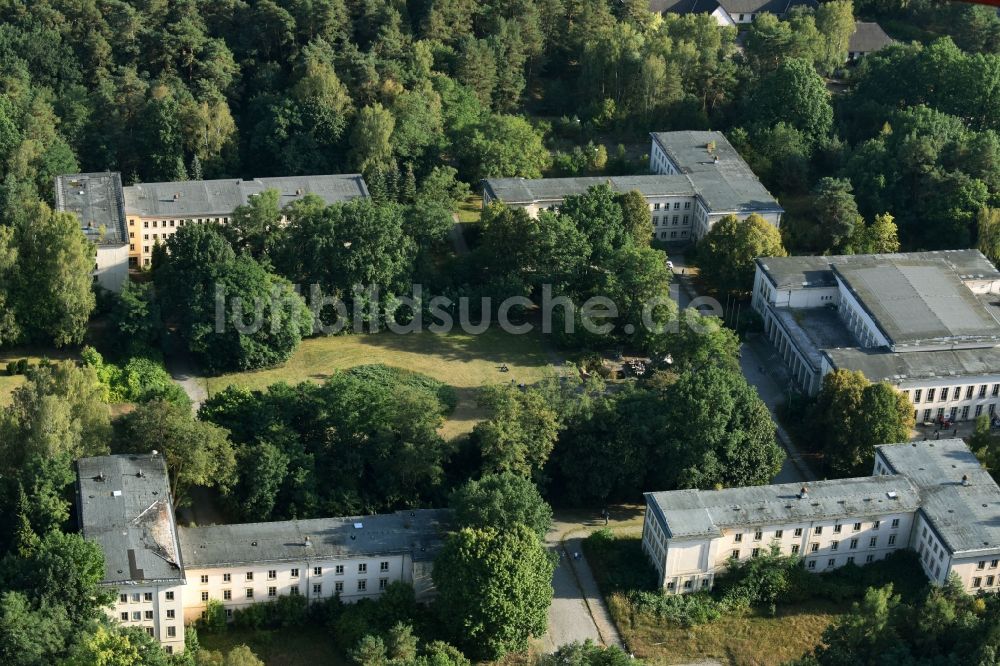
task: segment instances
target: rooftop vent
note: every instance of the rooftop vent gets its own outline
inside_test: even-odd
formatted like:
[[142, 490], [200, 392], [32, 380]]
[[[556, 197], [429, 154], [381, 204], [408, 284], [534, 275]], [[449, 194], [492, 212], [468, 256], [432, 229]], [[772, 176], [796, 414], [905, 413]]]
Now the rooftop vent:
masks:
[[256, 547], [258, 544], [259, 543], [255, 540], [254, 540], [252, 541], [251, 542], [251, 546]]
[[136, 474], [136, 477], [139, 478], [144, 478], [145, 476], [144, 472], [142, 470], [138, 470]]
[[175, 194], [174, 192], [173, 199], [175, 200], [179, 200], [181, 196], [182, 195], [178, 192], [176, 192]]
[[803, 486], [800, 491], [799, 496], [800, 499], [804, 499], [808, 498], [808, 488], [805, 486]]
[[889, 499], [897, 499], [899, 494], [895, 491], [888, 491], [886, 494]]
[[117, 498], [122, 496], [122, 491], [120, 490], [115, 490], [113, 491], [112, 492], [112, 496]]
[[105, 477], [103, 473], [104, 472], [99, 472], [93, 479], [97, 482], [103, 482], [105, 481]]
[[362, 529], [363, 527], [363, 523], [361, 522], [354, 522], [353, 525], [354, 529]]
[[302, 195], [304, 192], [305, 191], [301, 188], [297, 188], [295, 191], [295, 194], [298, 195]]
[[963, 474], [961, 481], [963, 486], [969, 486], [969, 481], [968, 476], [969, 475]]
[[312, 546], [311, 540], [309, 536], [305, 536], [304, 541], [304, 545], [307, 549], [308, 548]]

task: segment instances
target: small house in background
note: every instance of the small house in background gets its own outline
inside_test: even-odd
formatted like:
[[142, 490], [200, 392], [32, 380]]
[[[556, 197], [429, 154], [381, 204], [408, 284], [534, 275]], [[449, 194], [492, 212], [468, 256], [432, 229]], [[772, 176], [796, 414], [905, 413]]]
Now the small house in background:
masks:
[[650, 10], [658, 14], [671, 13], [683, 14], [692, 13], [710, 13], [720, 25], [737, 27], [751, 23], [760, 14], [766, 12], [784, 18], [791, 8], [799, 6], [814, 8], [818, 6], [817, 0], [650, 0]]
[[879, 50], [893, 43], [892, 39], [888, 36], [878, 23], [857, 21], [855, 25], [855, 31], [850, 38], [848, 48], [848, 62], [853, 62], [871, 53]]

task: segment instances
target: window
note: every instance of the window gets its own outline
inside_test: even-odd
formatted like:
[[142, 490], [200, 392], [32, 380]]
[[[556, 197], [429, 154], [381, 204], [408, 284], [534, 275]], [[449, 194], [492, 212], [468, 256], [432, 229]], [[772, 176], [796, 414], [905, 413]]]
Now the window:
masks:
[[977, 564], [977, 570], [981, 570], [985, 569], [986, 563], [985, 561], [979, 561]]
[[866, 563], [870, 563], [874, 560], [874, 556], [870, 554], [866, 556]]
[[994, 384], [992, 390], [992, 395], [993, 397], [997, 397], [1000, 393], [1000, 384]]
[[890, 546], [895, 545], [896, 537], [896, 535], [890, 535], [888, 539], [888, 545]]
[[760, 553], [760, 548], [753, 548], [752, 551], [752, 557], [759, 557]]
[[916, 389], [914, 392], [914, 401], [913, 399], [914, 404], [916, 404], [921, 402], [922, 393], [922, 389]]
[[316, 576], [322, 576], [323, 570], [321, 566], [316, 566], [314, 567], [313, 568], [313, 575]]
[[791, 548], [791, 552], [793, 555], [799, 553], [800, 547], [798, 544], [793, 544]]
[[141, 612], [139, 611], [133, 611], [132, 614], [132, 620], [135, 621], [141, 621]]
[[981, 587], [982, 578], [978, 577], [974, 577], [972, 580], [972, 587], [977, 588]]
[[291, 596], [299, 596], [300, 592], [300, 589], [298, 585], [294, 585], [289, 588], [289, 592]]
[[128, 601], [128, 595], [126, 594], [120, 594], [119, 597], [119, 602], [122, 603], [127, 603]]
[[201, 601], [206, 602], [209, 600], [209, 593], [207, 590], [201, 592]]
[[654, 210], [660, 210], [661, 203], [654, 203]]
[[146, 632], [149, 636], [153, 637], [154, 635], [154, 628], [152, 627], [145, 627]]
[[684, 215], [682, 219], [682, 224], [686, 226], [687, 225], [689, 225], [689, 215]]
[[144, 221], [143, 224], [144, 228], [148, 228], [149, 227], [149, 223], [148, 221]]
[[143, 600], [146, 602], [152, 602], [153, 600], [153, 593], [151, 592], [147, 592], [143, 593]]
[[832, 540], [830, 546], [831, 550], [838, 550], [839, 545], [839, 541], [836, 540]]
[[993, 560], [992, 560], [990, 564], [990, 568], [997, 568], [1000, 564], [1000, 560], [995, 559]]
[[667, 585], [667, 589], [668, 591], [672, 591], [674, 590], [676, 585], [674, 581], [670, 581]]
[[856, 549], [858, 545], [858, 539], [851, 539], [850, 545], [850, 549]]
[[691, 203], [690, 201], [684, 203], [684, 209], [686, 210], [690, 209]]
[[849, 556], [847, 559], [847, 563], [849, 564], [853, 564], [855, 560], [854, 556]]
[[985, 385], [981, 385], [979, 390], [978, 397], [981, 399], [986, 397], [987, 387], [987, 385], [983, 384]]
[[968, 386], [966, 390], [966, 394], [965, 397], [967, 399], [971, 399], [973, 395], [974, 387], [975, 386]]
[[923, 420], [925, 421], [929, 421], [931, 417], [931, 409], [925, 409], [924, 412]]
[[293, 578], [298, 578], [299, 576], [299, 569], [297, 568], [292, 568], [290, 571], [290, 576]]
[[897, 517], [896, 519], [892, 519], [891, 526], [894, 529], [899, 527], [900, 521]]
[[358, 566], [358, 573], [366, 573], [367, 571], [367, 564], [365, 563], [359, 563]]
[[677, 237], [677, 233], [676, 231], [672, 231], [671, 233], [670, 231], [670, 238], [675, 238]]
[[741, 533], [737, 533], [734, 537], [734, 542], [739, 543], [742, 541], [742, 535]]
[[252, 571], [248, 571], [245, 575], [245, 579], [248, 581], [253, 581], [253, 577], [254, 575]]
[[344, 573], [344, 565], [336, 565], [335, 568], [335, 574], [338, 575], [343, 575]]
[[831, 559], [828, 559], [827, 567], [830, 568], [836, 567], [835, 566], [836, 561], [835, 558], [830, 558]]
[[842, 527], [843, 526], [839, 524], [835, 524], [833, 528], [833, 533], [837, 534], [841, 533]]
[[335, 584], [335, 593], [339, 593], [343, 592], [343, 581], [336, 581]]
[[245, 591], [245, 598], [248, 599], [253, 599], [254, 597], [254, 592], [253, 588], [246, 588]]
[[269, 581], [270, 580], [275, 580], [276, 578], [276, 570], [269, 570], [267, 576]]
[[692, 589], [692, 580], [688, 580], [684, 582], [684, 589], [688, 590]]
[[877, 537], [871, 537], [869, 543], [869, 548], [875, 548], [877, 544]]
[[674, 202], [673, 207], [674, 210], [678, 210], [680, 207], [680, 202]]
[[224, 573], [223, 576], [223, 582], [231, 582], [231, 574], [229, 573]]
[[880, 528], [881, 521], [877, 520], [873, 522], [872, 529], [877, 530]]
[[652, 221], [654, 226], [658, 226], [659, 222], [659, 217], [657, 216], [653, 216]]
[[269, 586], [268, 589], [268, 596], [269, 598], [273, 598], [277, 596], [277, 588], [274, 586]]
[[970, 408], [968, 405], [962, 407], [961, 417], [962, 421], [968, 419]]
[[157, 228], [158, 226], [158, 221], [154, 220], [152, 224], [153, 228]]
[[175, 610], [173, 609], [168, 609], [166, 612], [166, 618], [169, 619], [175, 619]]
[[801, 528], [795, 528], [794, 532], [794, 536], [798, 537], [802, 536], [803, 529]]
[[231, 600], [232, 598], [232, 594], [231, 590], [227, 589], [223, 591], [223, 599], [226, 600]]
[[814, 529], [814, 534], [819, 535], [823, 534], [822, 533], [822, 526], [816, 526]]
[[385, 572], [389, 571], [389, 562], [387, 561], [382, 561], [380, 564], [380, 570], [381, 572]]
[[758, 541], [762, 540], [762, 531], [759, 530], [754, 532], [754, 541]]
[[740, 550], [738, 549], [734, 549], [731, 554], [731, 558], [734, 559], [738, 560], [740, 557]]
[[672, 224], [673, 226], [677, 226], [679, 222], [679, 216], [675, 214], [672, 218]]
[[206, 575], [202, 575], [201, 574], [200, 579], [201, 584], [207, 584], [208, 582], [208, 576]]
[[975, 416], [978, 417], [982, 414], [983, 409], [983, 405], [979, 404], [981, 405], [976, 405], [975, 410]]
[[941, 400], [945, 402], [948, 398], [949, 393], [949, 389], [950, 388], [946, 387], [941, 390]]
[[388, 582], [389, 582], [387, 578], [380, 578], [379, 581], [379, 591], [384, 590], [387, 588]]
[[231, 608], [226, 608], [225, 610], [225, 614], [227, 619], [232, 619], [233, 617], [233, 609]]
[[176, 627], [174, 626], [168, 626], [167, 629], [167, 636], [171, 638], [176, 637]]
[[779, 539], [783, 538], [783, 530], [780, 530], [780, 529], [775, 531], [774, 538]]
[[322, 591], [322, 584], [318, 583], [314, 583], [312, 587], [312, 591], [314, 595], [321, 595]]
[[935, 396], [935, 388], [931, 388], [927, 390], [927, 402], [934, 402]]
[[853, 526], [853, 531], [857, 532], [861, 530], [862, 524], [861, 522], [855, 522]]
[[811, 559], [808, 563], [807, 568], [810, 569], [815, 569], [816, 567], [816, 561]]
[[814, 553], [819, 551], [819, 544], [817, 543], [811, 543], [810, 546], [810, 552]]

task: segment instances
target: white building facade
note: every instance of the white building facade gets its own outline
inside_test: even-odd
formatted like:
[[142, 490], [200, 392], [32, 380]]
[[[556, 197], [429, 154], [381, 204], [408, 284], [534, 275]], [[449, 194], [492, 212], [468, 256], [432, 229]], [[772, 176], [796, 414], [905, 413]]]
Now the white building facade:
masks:
[[730, 214], [742, 219], [755, 212], [777, 228], [784, 210], [763, 186], [721, 132], [653, 132], [649, 169], [653, 175], [536, 179], [510, 178], [490, 178], [483, 181], [483, 207], [495, 202], [524, 209], [534, 218], [543, 210], [558, 210], [567, 196], [582, 195], [592, 186], [607, 185], [618, 194], [636, 190], [646, 199], [654, 229], [654, 239], [662, 242], [685, 243], [699, 239], [719, 220]]
[[752, 307], [761, 317], [764, 332], [801, 391], [811, 395], [820, 390], [823, 376], [836, 369], [861, 370], [870, 381], [888, 381], [911, 399], [918, 422], [941, 418], [960, 421], [995, 412], [1000, 401], [1000, 309], [994, 304], [1000, 291], [1000, 274], [977, 249], [918, 253], [816, 257], [758, 258], [752, 294]]
[[311, 603], [336, 596], [346, 602], [379, 596], [394, 581], [413, 586], [418, 601], [433, 596], [432, 567], [446, 528], [447, 512], [438, 510], [417, 510], [370, 516], [177, 528], [171, 502], [166, 467], [162, 457], [155, 453], [148, 455], [121, 455], [79, 459], [77, 463], [79, 520], [83, 537], [101, 545], [107, 568], [103, 585], [116, 589], [116, 600], [108, 616], [127, 626], [140, 626], [172, 653], [184, 650], [184, 627], [203, 617], [210, 602], [219, 601], [228, 616], [253, 604], [271, 602], [282, 596], [301, 596]]
[[[1000, 490], [960, 439], [877, 447], [874, 476], [812, 483], [805, 487], [789, 484], [710, 491], [682, 490], [647, 494], [642, 546], [657, 572], [660, 588], [673, 594], [712, 588], [716, 577], [725, 572], [732, 562], [760, 556], [776, 546], [782, 554], [800, 556], [807, 571], [822, 572], [852, 563], [861, 566], [884, 558], [890, 553], [906, 548], [916, 551], [930, 580], [939, 584], [956, 574], [967, 591], [995, 591], [1000, 585], [1000, 528], [996, 527], [1000, 516]], [[980, 501], [985, 497], [993, 498], [994, 503]]]

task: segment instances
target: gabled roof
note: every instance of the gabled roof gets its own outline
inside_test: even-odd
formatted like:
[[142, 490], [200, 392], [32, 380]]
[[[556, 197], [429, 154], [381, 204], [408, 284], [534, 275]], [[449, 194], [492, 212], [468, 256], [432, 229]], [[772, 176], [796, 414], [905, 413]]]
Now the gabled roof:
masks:
[[667, 12], [676, 13], [710, 13], [717, 7], [721, 6], [731, 17], [740, 14], [755, 14], [763, 12], [767, 12], [777, 15], [782, 15], [788, 12], [792, 7], [799, 6], [815, 7], [819, 4], [814, 0], [650, 0], [650, 10], [659, 13]]
[[849, 40], [848, 51], [852, 53], [870, 53], [881, 49], [893, 43], [893, 41], [885, 32], [878, 23], [857, 21], [855, 25], [855, 30]]

